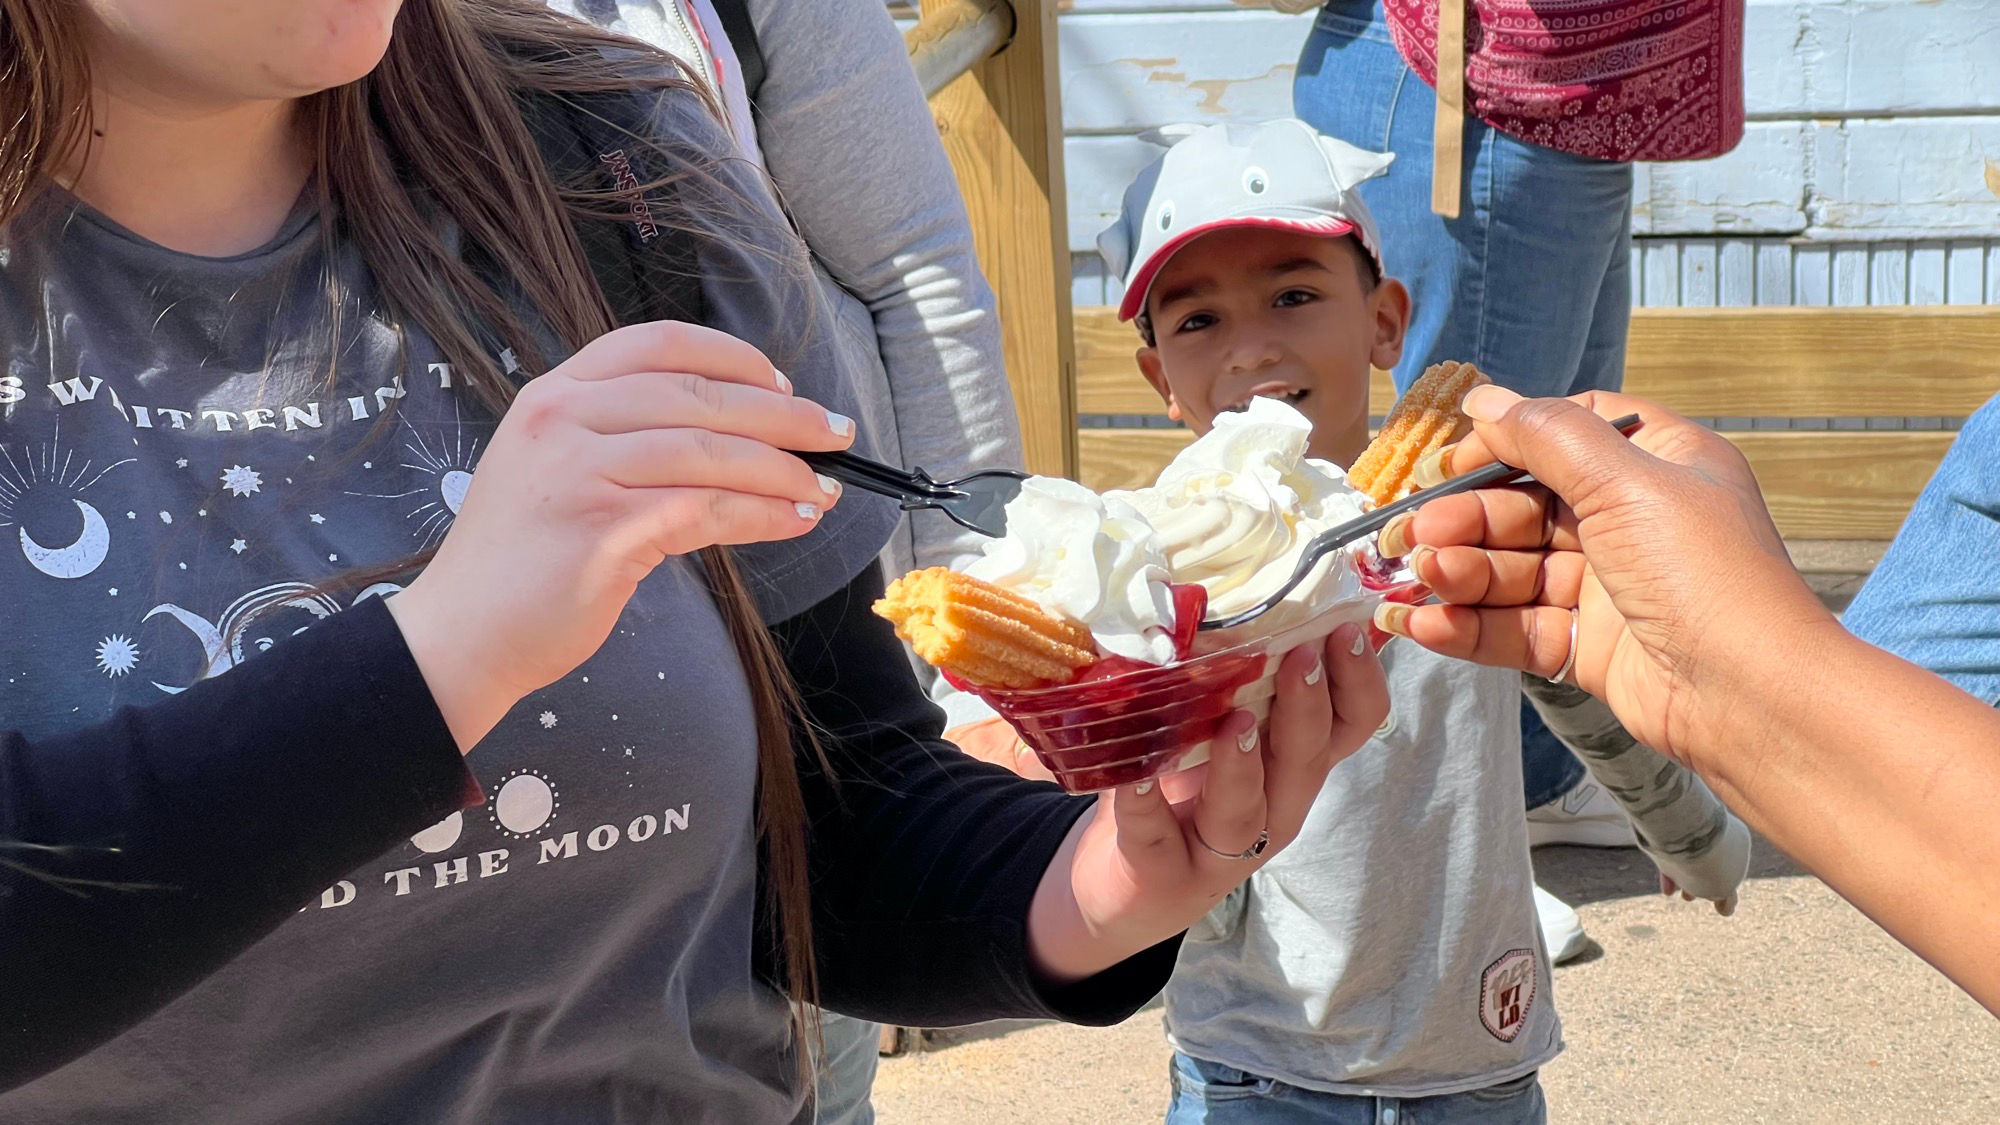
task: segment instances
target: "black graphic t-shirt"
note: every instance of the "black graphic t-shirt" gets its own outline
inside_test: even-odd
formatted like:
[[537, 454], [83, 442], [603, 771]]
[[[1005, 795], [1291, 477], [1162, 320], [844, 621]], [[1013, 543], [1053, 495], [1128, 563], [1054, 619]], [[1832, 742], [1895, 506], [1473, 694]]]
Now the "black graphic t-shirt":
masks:
[[[788, 1120], [799, 1105], [781, 998], [752, 979], [754, 741], [751, 703], [728, 637], [691, 560], [669, 560], [639, 591], [601, 652], [567, 678], [521, 702], [469, 759], [486, 797], [328, 888], [317, 902], [209, 981], [95, 1053], [0, 1099], [0, 1120], [134, 1122]], [[371, 279], [350, 247], [324, 248], [315, 216], [301, 211], [266, 247], [231, 259], [200, 259], [159, 248], [57, 192], [8, 235], [0, 290], [0, 725], [33, 736], [71, 730], [218, 675], [390, 586], [322, 594], [327, 578], [408, 557], [446, 535], [495, 425], [420, 333], [396, 333], [380, 316]], [[779, 576], [796, 606], [827, 595], [874, 557], [896, 516], [891, 505], [842, 505], [807, 539], [750, 555], [759, 577]], [[803, 395], [846, 407], [837, 358], [789, 371]], [[328, 277], [340, 304], [328, 315]]]

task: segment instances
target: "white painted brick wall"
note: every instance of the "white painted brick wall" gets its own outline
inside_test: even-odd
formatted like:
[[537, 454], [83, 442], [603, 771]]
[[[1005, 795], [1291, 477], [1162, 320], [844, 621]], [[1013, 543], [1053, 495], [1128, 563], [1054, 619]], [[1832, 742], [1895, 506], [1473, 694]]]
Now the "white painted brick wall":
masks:
[[[1641, 167], [1635, 211], [1635, 301], [1646, 304], [1849, 304], [2000, 303], [2000, 0], [1749, 0], [1746, 36], [1746, 103], [1751, 119], [1743, 145], [1718, 161]], [[1070, 226], [1078, 300], [1101, 301], [1116, 295], [1090, 253], [1096, 232], [1109, 222], [1128, 178], [1156, 153], [1134, 134], [1166, 122], [1265, 118], [1289, 113], [1293, 63], [1313, 20], [1227, 0], [1072, 0], [1060, 22]]]

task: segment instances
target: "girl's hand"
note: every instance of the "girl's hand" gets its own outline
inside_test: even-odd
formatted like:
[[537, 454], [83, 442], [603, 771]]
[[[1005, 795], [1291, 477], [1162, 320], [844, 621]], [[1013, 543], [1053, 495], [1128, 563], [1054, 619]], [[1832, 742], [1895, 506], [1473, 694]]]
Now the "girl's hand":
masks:
[[[1525, 400], [1493, 386], [1467, 396], [1466, 411], [1478, 420], [1475, 433], [1448, 451], [1446, 473], [1464, 473], [1497, 459], [1530, 470], [1543, 486], [1480, 490], [1440, 499], [1420, 509], [1408, 525], [1383, 530], [1417, 544], [1409, 557], [1416, 574], [1448, 605], [1386, 607], [1378, 623], [1442, 654], [1566, 678], [1603, 699], [1637, 739], [1683, 762], [1723, 734], [1738, 685], [1768, 676], [1759, 648], [1775, 632], [1838, 627], [1795, 573], [1746, 461], [1730, 442], [1649, 402], [1595, 391], [1569, 400]], [[1603, 421], [1632, 412], [1643, 420], [1629, 442]]]
[[[1389, 714], [1385, 676], [1359, 625], [1342, 625], [1322, 646], [1300, 647], [1287, 655], [1280, 667], [1267, 744], [1261, 745], [1253, 716], [1240, 711], [1224, 723], [1207, 766], [1104, 794], [1057, 853], [1030, 909], [1030, 947], [1039, 969], [1048, 977], [1063, 982], [1093, 974], [1184, 930], [1296, 837], [1332, 766], [1361, 748]], [[1255, 858], [1232, 858], [1254, 848], [1263, 836], [1268, 842]]]
[[755, 347], [715, 330], [682, 323], [650, 323], [609, 332], [521, 390], [477, 467], [453, 527], [425, 572], [388, 602], [461, 749], [469, 749], [520, 697], [565, 675], [598, 649], [640, 581], [666, 558], [708, 547], [792, 538], [812, 529], [840, 490], [784, 450], [836, 450], [851, 444], [854, 423], [792, 394], [788, 383]]

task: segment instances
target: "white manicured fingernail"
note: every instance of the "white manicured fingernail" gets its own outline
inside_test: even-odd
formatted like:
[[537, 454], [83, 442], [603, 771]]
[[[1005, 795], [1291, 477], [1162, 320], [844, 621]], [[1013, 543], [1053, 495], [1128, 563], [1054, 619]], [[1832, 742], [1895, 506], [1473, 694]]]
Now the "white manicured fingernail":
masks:
[[808, 503], [800, 502], [795, 504], [795, 510], [800, 518], [808, 520], [817, 520], [821, 514], [818, 506]]
[[830, 497], [838, 497], [843, 489], [839, 482], [823, 474], [815, 474], [818, 483], [822, 491]]
[[783, 394], [789, 395], [793, 393], [793, 384], [783, 372], [774, 370], [774, 378], [777, 390]]
[[1236, 740], [1240, 751], [1248, 753], [1256, 749], [1258, 732], [1254, 725], [1239, 733]]
[[1323, 665], [1316, 656], [1312, 665], [1304, 676], [1304, 683], [1309, 686], [1317, 685], [1321, 682], [1323, 675]]
[[1352, 631], [1352, 639], [1349, 646], [1350, 654], [1358, 657], [1364, 654], [1367, 648], [1367, 637], [1364, 631], [1358, 627], [1354, 627]]
[[1142, 796], [1150, 793], [1155, 783], [1151, 780], [1147, 780], [1138, 784], [1135, 788], [1135, 794]]
[[836, 436], [845, 437], [852, 435], [854, 428], [854, 423], [852, 419], [836, 412], [827, 411], [827, 424], [830, 431]]

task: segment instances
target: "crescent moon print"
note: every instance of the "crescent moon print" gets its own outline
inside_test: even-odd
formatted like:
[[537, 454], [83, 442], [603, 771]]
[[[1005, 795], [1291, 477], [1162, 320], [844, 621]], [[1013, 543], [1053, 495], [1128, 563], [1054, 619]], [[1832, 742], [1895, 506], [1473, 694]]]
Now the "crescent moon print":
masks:
[[111, 544], [110, 528], [98, 509], [80, 496], [101, 480], [106, 473], [137, 460], [129, 457], [93, 472], [94, 462], [85, 458], [79, 465], [76, 451], [62, 449], [59, 428], [49, 442], [32, 448], [0, 446], [0, 528], [14, 527], [22, 555], [37, 572], [56, 579], [77, 579], [95, 572], [107, 558]]
[[67, 579], [83, 577], [97, 569], [108, 555], [110, 540], [108, 525], [96, 508], [81, 500], [73, 500], [83, 519], [83, 531], [74, 542], [59, 548], [51, 548], [38, 543], [25, 527], [19, 528], [19, 539], [24, 556], [39, 571], [52, 577]]
[[[177, 605], [163, 604], [155, 607], [142, 618], [142, 623], [161, 615], [166, 615], [186, 628], [204, 650], [205, 667], [199, 679], [206, 679], [228, 670], [233, 665], [226, 653], [221, 631], [207, 620]], [[168, 694], [178, 694], [186, 689], [182, 687], [171, 686], [154, 681], [153, 686]]]
[[[284, 636], [295, 635], [341, 609], [334, 599], [301, 582], [285, 582], [263, 587], [240, 597], [223, 612], [218, 624], [173, 603], [157, 605], [142, 618], [142, 623], [163, 615], [184, 627], [203, 649], [204, 666], [199, 680], [221, 675], [243, 661], [247, 651], [265, 652]], [[178, 694], [187, 688], [153, 681], [153, 686], [168, 694]]]
[[347, 493], [356, 497], [413, 501], [410, 510], [405, 513], [418, 553], [436, 546], [451, 527], [469, 489], [482, 440], [466, 441], [465, 428], [454, 401], [454, 419], [450, 426], [434, 428], [428, 438], [405, 418], [397, 418], [407, 437], [402, 447], [409, 457], [399, 466], [425, 478], [415, 487], [399, 493]]

